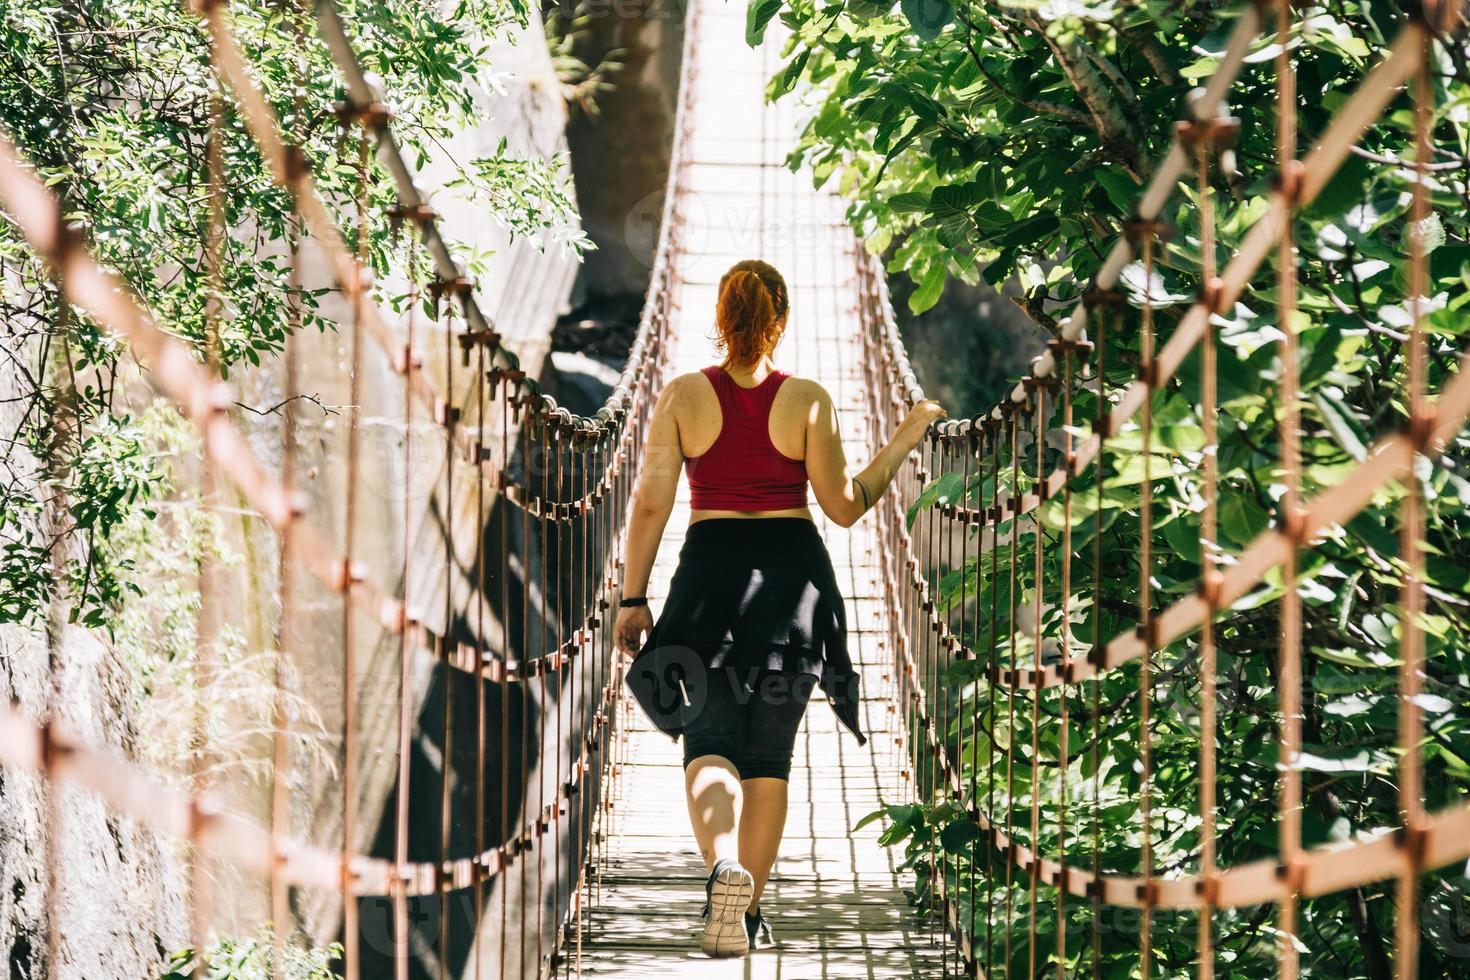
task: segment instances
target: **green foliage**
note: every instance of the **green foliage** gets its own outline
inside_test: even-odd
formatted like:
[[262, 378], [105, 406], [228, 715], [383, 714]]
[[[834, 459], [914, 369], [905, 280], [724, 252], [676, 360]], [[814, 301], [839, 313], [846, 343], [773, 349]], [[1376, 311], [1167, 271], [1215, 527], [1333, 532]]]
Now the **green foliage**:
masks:
[[[1001, 282], [1017, 274], [1040, 304], [1076, 300], [1119, 233], [1155, 161], [1162, 156], [1190, 86], [1213, 70], [1234, 21], [1232, 11], [1213, 4], [1137, 3], [1123, 12], [1116, 3], [961, 6], [938, 33], [906, 6], [900, 12], [794, 0], [778, 8], [769, 1], [751, 5], [752, 24], [778, 16], [793, 32], [787, 65], [767, 90], [778, 97], [803, 78], [821, 101], [790, 161], [809, 161], [820, 183], [834, 178], [853, 200], [849, 215], [873, 251], [888, 255], [890, 271], [906, 273], [920, 287], [910, 302], [917, 312], [933, 303], [948, 276]], [[1347, 320], [1359, 312], [1374, 319], [1400, 289], [1377, 263], [1402, 255], [1398, 240], [1372, 233], [1402, 216], [1407, 206], [1405, 173], [1394, 165], [1359, 156], [1330, 184], [1302, 222], [1303, 249], [1322, 260], [1315, 303]], [[1396, 28], [1396, 12], [1378, 3], [1350, 3], [1309, 14], [1295, 42], [1304, 141], [1321, 132], [1348, 87]], [[1259, 165], [1272, 159], [1271, 46], [1260, 40], [1235, 91], [1233, 111], [1241, 118], [1240, 171], [1216, 177], [1230, 209], [1223, 219], [1218, 255], [1228, 257], [1263, 204], [1269, 176]], [[1446, 286], [1464, 283], [1466, 209], [1451, 186], [1436, 194], [1437, 211], [1426, 233], [1426, 245], [1451, 250], [1436, 259], [1436, 275]], [[1185, 192], [1168, 215], [1182, 233], [1163, 260], [1166, 286], [1198, 272], [1196, 210]], [[1372, 129], [1362, 149], [1389, 159], [1406, 152], [1408, 114], [1399, 111]], [[1458, 89], [1443, 89], [1442, 115], [1453, 128]]]
[[[60, 5], [24, 0], [0, 6], [0, 127], [65, 203], [67, 216], [95, 255], [128, 283], [162, 326], [204, 354], [207, 297], [217, 293], [223, 313], [214, 358], [224, 376], [277, 356], [297, 319], [310, 330], [334, 327], [318, 311], [319, 292], [291, 289], [288, 255], [297, 237], [289, 196], [274, 184], [231, 101], [210, 68], [208, 34], [186, 4], [165, 0], [88, 0]], [[0, 221], [0, 319], [6, 324], [7, 375], [17, 378], [18, 426], [6, 444], [0, 505], [0, 621], [32, 621], [47, 605], [55, 577], [46, 565], [49, 543], [38, 528], [40, 501], [60, 492], [72, 508], [63, 580], [74, 619], [92, 626], [110, 626], [125, 595], [139, 587], [137, 573], [107, 547], [112, 530], [163, 490], [152, 460], [142, 454], [126, 391], [136, 373], [119, 341], [81, 315], [60, 316], [56, 285], [9, 221]], [[412, 165], [424, 166], [442, 143], [484, 111], [475, 93], [496, 89], [489, 53], [491, 41], [528, 15], [522, 0], [450, 5], [346, 0], [338, 5], [366, 71], [376, 77], [395, 113], [394, 130]], [[250, 62], [254, 79], [281, 118], [288, 137], [303, 147], [319, 191], [336, 207], [350, 242], [355, 240], [358, 136], [340, 129], [334, 107], [342, 95], [339, 77], [308, 13], [295, 5], [235, 4], [226, 15]], [[588, 242], [573, 228], [566, 160], [516, 159], [503, 145], [490, 157], [456, 162], [451, 184], [463, 199], [538, 247], [581, 250]], [[407, 250], [386, 216], [395, 194], [376, 160], [367, 172], [367, 251], [378, 282], [402, 282]], [[211, 104], [217, 95], [224, 106], [222, 141], [227, 226], [219, 283], [211, 283], [204, 247], [210, 210], [206, 160]], [[74, 391], [76, 422], [67, 446], [50, 445], [58, 406]], [[65, 345], [66, 357], [47, 355], [52, 345]]]
[[342, 959], [343, 948], [335, 942], [325, 949], [305, 948], [289, 943], [285, 946], [284, 959], [279, 969], [274, 969], [273, 938], [268, 925], [256, 937], [245, 939], [218, 938], [209, 950], [206, 970], [194, 949], [184, 949], [173, 954], [168, 964], [168, 971], [157, 980], [340, 980], [340, 976], [332, 967], [333, 961]]
[[[791, 158], [850, 196], [849, 218], [890, 270], [915, 282], [911, 309], [927, 309], [950, 277], [1018, 282], [1034, 314], [1059, 314], [1087, 290], [1170, 139], [1189, 90], [1214, 70], [1240, 5], [1094, 2], [961, 5], [937, 34], [899, 10], [787, 0], [777, 14], [794, 34], [770, 95], [809, 85], [816, 110]], [[1155, 611], [1194, 593], [1201, 582], [1204, 441], [1198, 350], [1155, 397], [1148, 459], [1138, 415], [1071, 486], [1071, 586], [1065, 630], [1060, 605], [1068, 509], [1059, 495], [1016, 528], [1007, 522], [929, 572], [938, 605], [979, 660], [919, 665], [924, 677], [945, 670], [930, 703], [964, 782], [958, 801], [917, 761], [921, 805], [884, 811], [886, 842], [904, 842], [923, 909], [940, 879], [974, 933], [983, 964], [1010, 961], [1007, 976], [1028, 971], [1029, 881], [981, 841], [970, 810], [991, 814], [1020, 844], [1058, 854], [1063, 777], [1068, 787], [1068, 861], [1136, 875], [1141, 864], [1139, 663], [1068, 689], [1068, 766], [1061, 768], [1062, 695], [991, 688], [984, 668], [1075, 658], [1137, 628], [1142, 534], [1152, 541], [1151, 589]], [[1280, 339], [1291, 329], [1299, 342], [1302, 490], [1309, 499], [1340, 484], [1376, 439], [1405, 425], [1403, 336], [1410, 323], [1407, 255], [1416, 238], [1429, 253], [1425, 386], [1435, 393], [1457, 372], [1470, 303], [1470, 51], [1463, 31], [1434, 52], [1431, 217], [1411, 223], [1412, 112], [1403, 96], [1369, 129], [1344, 167], [1293, 223], [1300, 274], [1299, 314], [1278, 322], [1274, 268], [1262, 267], [1234, 308], [1217, 317], [1219, 551], [1227, 563], [1280, 517]], [[1369, 837], [1397, 824], [1401, 488], [1390, 486], [1299, 555], [1298, 587], [1303, 603], [1303, 836], [1307, 847]], [[1217, 621], [1219, 863], [1223, 868], [1277, 855], [1280, 603], [1286, 580], [1277, 568]], [[1436, 809], [1470, 797], [1470, 619], [1468, 438], [1457, 435], [1437, 462], [1419, 461], [1413, 477], [1426, 502], [1425, 716], [1426, 805]], [[1200, 866], [1198, 634], [1154, 653], [1150, 688], [1154, 869], [1179, 876]], [[1303, 153], [1404, 22], [1400, 9], [1384, 2], [1306, 6], [1292, 41]], [[1165, 343], [1201, 285], [1200, 212], [1192, 173], [1162, 214], [1175, 230], [1147, 284], [1141, 262], [1128, 266], [1120, 284], [1130, 306], [1102, 337], [1103, 383], [1110, 400], [1139, 374], [1140, 309], [1148, 292], [1160, 341]], [[1210, 167], [1221, 266], [1265, 211], [1274, 163], [1274, 46], [1260, 39], [1229, 99], [1242, 128], [1232, 156]], [[1303, 976], [1379, 976], [1392, 955], [1393, 889], [1368, 885], [1302, 902]], [[1009, 444], [962, 476], [940, 470], [907, 516], [916, 533], [934, 505], [986, 506], [1026, 491], [1060, 463], [1064, 422], [1057, 399], [1049, 404], [1042, 466], [1027, 418], [1012, 462]], [[1466, 976], [1464, 868], [1426, 877], [1421, 913], [1424, 976]], [[1217, 912], [1215, 954], [1222, 975], [1261, 976], [1274, 970], [1274, 922], [1268, 907]], [[1195, 917], [1156, 913], [1152, 931], [1156, 975], [1192, 976]], [[1139, 959], [1137, 926], [1105, 912], [1102, 976], [1132, 976]], [[1068, 972], [1090, 972], [1091, 909], [1074, 898], [1066, 915]], [[1039, 964], [1056, 956], [1057, 891], [1041, 887], [1036, 916]], [[1074, 390], [1074, 434], [1085, 437], [1096, 414], [1097, 355]], [[1138, 506], [1146, 478], [1154, 499], [1147, 521]], [[1040, 836], [1030, 834], [1032, 803], [1040, 814]]]
[[[98, 545], [104, 556], [93, 567], [120, 567], [146, 574], [147, 588], [132, 590], [107, 621], [116, 654], [127, 667], [137, 754], [150, 771], [182, 788], [199, 789], [189, 784], [196, 772], [206, 784], [228, 776], [241, 786], [246, 779], [267, 788], [272, 774], [270, 754], [261, 752], [261, 738], [271, 732], [278, 714], [286, 719], [285, 735], [294, 764], [330, 774], [339, 762], [310, 692], [310, 683], [289, 659], [282, 661], [273, 649], [254, 648], [247, 639], [248, 627], [236, 620], [225, 622], [212, 643], [202, 645], [198, 631], [200, 575], [206, 564], [236, 575], [248, 558], [234, 546], [227, 519], [202, 505], [198, 489], [179, 470], [195, 441], [193, 428], [170, 403], [160, 398], [138, 413], [132, 424], [139, 457], [146, 460], [158, 486], [151, 504], [131, 508]], [[184, 718], [197, 720], [199, 726], [179, 723]]]
[[[624, 48], [614, 48], [599, 56], [595, 52], [583, 52], [597, 43], [592, 21], [596, 14], [587, 0], [579, 0], [570, 14], [565, 13], [560, 6], [546, 5], [545, 28], [549, 52], [566, 102], [577, 107], [589, 117], [596, 118], [600, 113], [599, 98], [615, 88], [613, 80], [625, 66], [623, 59], [628, 54]], [[595, 59], [594, 65], [587, 59]]]
[[549, 161], [517, 157], [509, 152], [507, 138], [502, 138], [494, 155], [474, 159], [463, 172], [446, 183], [446, 187], [463, 191], [465, 199], [492, 215], [515, 236], [546, 242], [552, 241], [579, 252], [592, 248], [591, 240], [576, 226], [559, 226], [559, 217], [577, 213], [563, 175], [570, 172], [569, 156], [563, 151]]

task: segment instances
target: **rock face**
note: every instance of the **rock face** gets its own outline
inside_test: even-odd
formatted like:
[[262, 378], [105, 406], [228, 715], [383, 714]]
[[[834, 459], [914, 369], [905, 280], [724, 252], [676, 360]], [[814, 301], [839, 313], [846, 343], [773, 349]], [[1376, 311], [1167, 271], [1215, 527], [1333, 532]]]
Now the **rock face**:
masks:
[[[0, 765], [0, 947], [8, 980], [75, 978], [153, 978], [168, 953], [184, 945], [186, 932], [179, 847], [113, 812], [91, 795], [63, 785], [56, 793], [36, 774]], [[137, 751], [134, 679], [122, 659], [100, 639], [82, 628], [62, 626], [56, 634], [57, 677], [48, 677], [49, 649], [45, 624], [0, 625], [0, 700], [39, 722], [51, 705], [57, 722], [91, 745], [109, 748], [125, 759]], [[36, 326], [17, 315], [0, 341], [6, 348], [0, 375], [0, 432], [17, 433], [29, 389], [11, 365], [34, 364], [39, 353]], [[36, 471], [38, 464], [18, 441], [7, 452], [8, 478]], [[48, 970], [48, 934], [53, 924], [58, 935], [59, 970]], [[10, 302], [18, 296], [17, 281], [4, 282]], [[30, 520], [30, 514], [7, 512], [7, 520]]]
[[686, 4], [681, 0], [588, 0], [583, 9], [588, 18], [588, 32], [578, 37], [574, 52], [586, 64], [595, 65], [616, 48], [624, 66], [613, 79], [615, 90], [597, 99], [601, 110], [595, 118], [574, 109], [567, 129], [584, 229], [599, 248], [586, 259], [581, 298], [594, 302], [606, 297], [643, 297], [655, 250], [675, 114]]
[[1011, 282], [998, 292], [982, 279], [974, 286], [952, 278], [936, 306], [918, 318], [908, 312], [907, 299], [915, 287], [905, 274], [890, 275], [895, 315], [912, 364], [927, 395], [943, 402], [953, 418], [988, 410], [1002, 399], [1017, 377], [1027, 372], [1030, 360], [1045, 349], [1046, 334], [1010, 301], [1020, 290]]
[[[95, 797], [63, 785], [56, 802], [56, 835], [48, 828], [51, 790], [36, 774], [0, 768], [0, 947], [6, 950], [9, 980], [80, 978], [153, 978], [169, 954], [187, 943], [181, 849], [109, 809]], [[66, 628], [60, 645], [59, 720], [89, 744], [114, 747], [120, 757], [131, 755], [135, 738], [131, 724], [132, 677], [108, 648], [84, 629]], [[43, 636], [17, 628], [0, 628], [0, 696], [31, 709], [45, 702], [47, 651]], [[60, 935], [58, 970], [47, 972], [48, 915]], [[51, 894], [48, 852], [55, 847], [58, 870], [55, 894]]]

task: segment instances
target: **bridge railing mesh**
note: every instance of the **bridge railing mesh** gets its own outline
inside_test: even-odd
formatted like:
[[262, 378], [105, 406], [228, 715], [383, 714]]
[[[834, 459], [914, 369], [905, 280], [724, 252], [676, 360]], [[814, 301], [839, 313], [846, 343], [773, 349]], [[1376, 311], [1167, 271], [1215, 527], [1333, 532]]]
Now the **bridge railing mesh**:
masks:
[[[1299, 971], [1303, 900], [1385, 882], [1395, 889], [1395, 975], [1417, 977], [1422, 875], [1470, 857], [1470, 805], [1460, 802], [1429, 813], [1424, 804], [1424, 509], [1416, 465], [1443, 455], [1470, 416], [1470, 372], [1451, 373], [1437, 394], [1426, 385], [1427, 249], [1418, 235], [1405, 234], [1409, 320], [1399, 349], [1404, 369], [1400, 424], [1370, 445], [1347, 473], [1309, 498], [1302, 491], [1295, 216], [1319, 195], [1367, 130], [1401, 100], [1409, 102], [1414, 140], [1402, 166], [1412, 187], [1411, 223], [1429, 215], [1433, 45], [1458, 26], [1457, 4], [1424, 4], [1335, 114], [1308, 153], [1299, 159], [1290, 39], [1296, 15], [1283, 3], [1245, 7], [1221, 61], [1138, 201], [1128, 228], [1031, 373], [988, 414], [936, 424], [878, 508], [882, 572], [893, 631], [890, 681], [913, 798], [931, 812], [917, 855], [927, 900], [963, 975], [1100, 975], [1104, 943], [1133, 949], [1142, 977], [1161, 969], [1151, 934], [1157, 915], [1181, 912], [1197, 920], [1191, 972], [1214, 975], [1217, 910], [1275, 907], [1277, 972], [1290, 978]], [[1338, 530], [1388, 489], [1399, 499], [1396, 824], [1334, 844], [1303, 846], [1303, 650], [1299, 555]], [[1280, 367], [1275, 396], [1282, 494], [1268, 525], [1235, 554], [1220, 539], [1218, 327], [1272, 255]], [[1222, 815], [1241, 806], [1221, 785], [1217, 632], [1278, 577], [1275, 732], [1275, 854], [1226, 868], [1216, 861]], [[1212, 168], [1239, 128], [1222, 107], [1254, 39], [1275, 39], [1276, 174], [1268, 206], [1218, 272]], [[1158, 393], [1183, 387], [1187, 370], [1204, 442], [1195, 452], [1192, 505], [1199, 514], [1199, 581], [1167, 604], [1159, 600], [1159, 549], [1173, 546], [1152, 498], [1158, 481], [1175, 480], [1154, 414]], [[923, 395], [895, 323], [880, 259], [869, 256], [861, 268], [870, 434], [876, 445]], [[1159, 344], [1157, 274], [1167, 228], [1160, 215], [1181, 182], [1195, 191], [1199, 230], [1199, 292]], [[1188, 681], [1195, 812], [1160, 812], [1155, 712], [1180, 709], [1163, 691]], [[1100, 775], [1117, 740], [1131, 742], [1133, 791], [1117, 797], [1101, 790]], [[1107, 567], [1103, 537], [1131, 536], [1137, 563]], [[1129, 865], [1100, 836], [1126, 812]], [[1136, 340], [1135, 369], [1107, 362], [1115, 337]], [[1141, 286], [1130, 296], [1120, 282], [1130, 262], [1141, 266]], [[1136, 927], [1111, 929], [1119, 909], [1136, 913]], [[1182, 778], [1177, 746], [1168, 760], [1172, 787]], [[1168, 823], [1171, 866], [1156, 861]], [[1135, 576], [1130, 598], [1118, 599], [1122, 576]], [[1132, 473], [1111, 465], [1124, 444]], [[1181, 825], [1196, 844], [1180, 847]]]
[[[192, 845], [189, 904], [197, 975], [205, 973], [212, 896], [205, 862], [220, 859], [268, 880], [277, 957], [283, 957], [295, 891], [339, 893], [344, 975], [353, 980], [363, 969], [362, 912], [379, 902], [389, 926], [376, 952], [407, 978], [411, 962], [437, 961], [438, 975], [538, 977], [561, 971], [578, 954], [583, 909], [597, 880], [603, 819], [618, 796], [622, 675], [611, 638], [624, 526], [651, 407], [668, 369], [667, 344], [680, 238], [679, 187], [686, 152], [693, 30], [687, 30], [670, 168], [648, 294], [626, 368], [605, 404], [590, 417], [573, 414], [540, 391], [476, 300], [477, 288], [457, 262], [393, 135], [393, 113], [371, 87], [332, 0], [315, 3], [315, 26], [345, 79], [340, 124], [359, 149], [355, 200], [328, 200], [313, 182], [311, 162], [254, 81], [249, 59], [232, 32], [229, 4], [204, 0], [195, 7], [208, 33], [219, 89], [211, 95], [207, 268], [219, 277], [226, 226], [222, 127], [227, 113], [239, 113], [274, 180], [291, 196], [292, 285], [301, 287], [306, 243], [324, 259], [351, 313], [342, 326], [349, 355], [346, 466], [339, 547], [326, 515], [313, 514], [300, 485], [300, 446], [293, 411], [282, 411], [281, 460], [269, 466], [231, 415], [234, 392], [218, 375], [211, 348], [228, 313], [211, 297], [204, 359], [158, 323], [122, 280], [96, 263], [63, 208], [16, 148], [0, 137], [0, 203], [56, 277], [66, 300], [129, 345], [153, 386], [177, 405], [201, 438], [203, 503], [217, 509], [226, 484], [280, 535], [278, 686], [293, 655], [293, 576], [308, 576], [342, 600], [343, 699], [339, 845], [327, 846], [292, 836], [287, 719], [274, 719], [270, 824], [228, 809], [200, 772], [187, 790], [71, 733], [49, 713], [33, 718], [18, 707], [0, 707], [0, 761], [89, 789], [119, 813]], [[359, 557], [363, 364], [374, 347], [403, 387], [405, 473], [416, 463], [407, 445], [410, 431], [430, 425], [445, 448], [439, 495], [445, 609], [430, 610], [410, 589], [421, 554], [404, 540], [402, 567], [374, 567]], [[363, 754], [356, 632], [370, 628], [396, 638], [400, 660], [390, 854], [370, 853], [359, 807], [358, 767]], [[409, 256], [406, 311], [391, 312], [372, 281], [365, 236], [373, 147], [397, 198], [388, 216], [402, 227]], [[422, 734], [412, 677], [427, 662], [443, 680], [443, 774], [430, 786], [411, 785], [411, 742]], [[208, 560], [200, 577], [199, 644], [209, 649], [231, 611]], [[449, 760], [469, 755], [473, 847], [464, 849]], [[450, 901], [497, 950], [471, 949], [472, 967], [452, 958]], [[286, 405], [300, 393], [298, 344], [288, 339], [280, 364]], [[439, 842], [435, 859], [410, 858], [410, 833], [422, 840], [426, 823]], [[470, 703], [455, 703], [453, 674], [472, 679]], [[421, 502], [406, 495], [400, 520], [406, 535]], [[52, 882], [65, 874], [54, 845], [46, 852]], [[509, 784], [540, 766], [535, 787]], [[455, 530], [468, 514], [486, 533]], [[540, 725], [511, 733], [511, 715]], [[473, 747], [453, 745], [467, 728], [476, 733]], [[301, 325], [300, 293], [291, 297], [293, 322]], [[51, 840], [57, 840], [59, 809], [50, 808]]]

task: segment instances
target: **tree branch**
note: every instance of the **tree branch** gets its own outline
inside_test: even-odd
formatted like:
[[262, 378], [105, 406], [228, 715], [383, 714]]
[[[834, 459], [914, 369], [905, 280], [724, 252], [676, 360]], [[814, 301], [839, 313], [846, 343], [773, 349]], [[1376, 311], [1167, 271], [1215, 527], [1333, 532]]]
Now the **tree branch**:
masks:
[[1057, 116], [1077, 125], [1091, 127], [1092, 123], [1088, 115], [1076, 109], [1044, 100], [1026, 98], [1010, 89], [986, 68], [980, 55], [974, 44], [974, 24], [967, 17], [963, 10], [957, 7], [956, 16], [967, 28], [963, 38], [965, 46], [978, 70], [992, 86], [1013, 102], [1040, 114]]
[[976, 61], [977, 68], [991, 84], [1012, 101], [1041, 114], [1058, 116], [1076, 125], [1091, 127], [1091, 121], [1088, 115], [1078, 110], [1043, 100], [1031, 99], [1022, 96], [1010, 90], [981, 64], [977, 56]]
[[335, 410], [323, 404], [317, 396], [303, 393], [295, 395], [264, 409], [256, 408], [243, 402], [235, 401], [233, 405], [257, 415], [263, 416], [277, 413], [292, 401], [299, 400], [310, 402], [318, 407], [327, 415], [340, 414]]
[[1055, 318], [1046, 313], [1031, 297], [1024, 295], [1018, 296], [1009, 296], [1010, 300], [1030, 319], [1054, 338], [1061, 338], [1061, 330]]
[[1138, 100], [1136, 91], [1117, 67], [1098, 50], [1095, 45], [1084, 41], [1077, 41], [1076, 46], [1099, 71], [1110, 81], [1114, 88], [1122, 97], [1121, 107], [1135, 125], [1142, 129], [1142, 121], [1138, 106]]
[[1168, 60], [1163, 50], [1152, 35], [1135, 30], [1131, 31], [1115, 25], [1116, 32], [1145, 59], [1161, 81], [1167, 85], [1177, 85], [1181, 81], [1178, 74]]
[[1114, 158], [1134, 171], [1138, 170], [1139, 152], [1143, 145], [1143, 134], [1118, 97], [1118, 92], [1087, 56], [1086, 45], [1075, 41], [1063, 46], [1050, 36], [1043, 21], [1033, 12], [1028, 12], [1023, 19], [1047, 44], [1072, 86], [1088, 109], [1095, 129]]

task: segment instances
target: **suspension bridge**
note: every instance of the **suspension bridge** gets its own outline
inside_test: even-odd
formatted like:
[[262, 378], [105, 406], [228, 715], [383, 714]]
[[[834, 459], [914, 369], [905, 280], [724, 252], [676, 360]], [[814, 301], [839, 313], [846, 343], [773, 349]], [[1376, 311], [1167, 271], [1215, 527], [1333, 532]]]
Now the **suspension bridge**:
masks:
[[[373, 142], [397, 189], [396, 216], [415, 232], [423, 289], [446, 314], [431, 324], [380, 309], [348, 235], [354, 208], [327, 201], [253, 82], [222, 3], [201, 5], [220, 79], [350, 304], [351, 363], [382, 356], [403, 386], [406, 421], [437, 425], [446, 447], [439, 567], [460, 570], [429, 604], [415, 592], [424, 557], [405, 548], [401, 568], [370, 567], [355, 554], [351, 479], [344, 535], [329, 534], [299, 496], [291, 426], [279, 466], [258, 459], [231, 416], [228, 388], [90, 256], [16, 149], [0, 143], [0, 199], [76, 305], [124, 340], [200, 431], [207, 504], [229, 484], [280, 534], [283, 565], [342, 599], [347, 688], [358, 680], [354, 636], [371, 633], [394, 652], [400, 702], [391, 722], [399, 757], [380, 846], [369, 842], [360, 792], [361, 715], [344, 712], [340, 840], [292, 837], [287, 804], [277, 795], [268, 824], [226, 809], [206, 788], [185, 791], [77, 736], [55, 718], [0, 708], [0, 762], [98, 793], [115, 811], [191, 846], [190, 931], [204, 950], [211, 898], [204, 861], [223, 860], [268, 880], [275, 922], [286, 922], [303, 894], [332, 897], [346, 976], [675, 976], [904, 977], [1081, 974], [1098, 963], [1103, 909], [1137, 911], [1143, 976], [1149, 976], [1151, 918], [1163, 909], [1196, 914], [1198, 975], [1213, 975], [1212, 911], [1267, 905], [1290, 937], [1300, 900], [1375, 882], [1398, 889], [1394, 958], [1399, 977], [1416, 976], [1415, 892], [1423, 874], [1470, 857], [1470, 806], [1423, 807], [1419, 691], [1425, 649], [1413, 615], [1406, 620], [1400, 679], [1399, 827], [1331, 846], [1303, 847], [1300, 828], [1301, 642], [1293, 607], [1296, 552], [1443, 449], [1470, 415], [1470, 381], [1462, 372], [1437, 393], [1411, 372], [1405, 425], [1381, 438], [1334, 488], [1306, 500], [1288, 436], [1282, 463], [1289, 489], [1279, 518], [1230, 561], [1208, 565], [1196, 590], [1165, 604], [1150, 601], [1151, 536], [1142, 541], [1142, 602], [1135, 622], [1117, 635], [1074, 636], [1068, 609], [1100, 594], [1104, 569], [1073, 545], [1070, 519], [1054, 537], [1040, 533], [1042, 509], [1083, 506], [1073, 484], [1108, 460], [1109, 442], [1134, 426], [1148, 467], [1153, 397], [1197, 351], [1207, 439], [1214, 440], [1213, 315], [1229, 308], [1274, 253], [1282, 322], [1293, 314], [1291, 214], [1319, 193], [1361, 135], [1405, 88], [1417, 102], [1416, 141], [1426, 144], [1426, 54], [1434, 34], [1454, 27], [1454, 4], [1427, 4], [1348, 97], [1306, 156], [1295, 154], [1287, 55], [1277, 58], [1282, 154], [1270, 206], [1223, 269], [1215, 269], [1208, 172], [1233, 128], [1222, 107], [1253, 43], [1285, 27], [1265, 4], [1244, 6], [1224, 55], [1138, 199], [1133, 222], [1030, 375], [992, 412], [936, 426], [875, 511], [850, 530], [820, 523], [850, 603], [853, 657], [863, 676], [866, 748], [840, 734], [828, 712], [810, 711], [798, 745], [787, 834], [766, 901], [778, 943], [744, 962], [708, 963], [695, 950], [704, 869], [685, 828], [678, 752], [630, 706], [608, 632], [618, 587], [620, 538], [653, 397], [671, 375], [709, 363], [715, 283], [732, 261], [759, 254], [791, 281], [793, 315], [777, 364], [825, 384], [839, 407], [849, 458], [863, 460], [922, 394], [895, 326], [882, 268], [850, 233], [841, 198], [783, 163], [800, 121], [790, 100], [766, 105], [762, 89], [778, 65], [779, 25], [757, 50], [743, 44], [744, 10], [702, 1], [690, 5], [671, 171], [649, 295], [626, 371], [602, 411], [576, 417], [539, 392], [485, 315], [392, 138], [392, 116], [369, 88], [331, 3], [318, 4], [317, 25], [348, 83], [342, 118]], [[1213, 629], [1237, 601], [1276, 568], [1287, 582], [1282, 611], [1279, 854], [1247, 865], [1217, 868]], [[1142, 781], [1137, 798], [1140, 867], [1105, 867], [1094, 837], [1099, 799], [1074, 763], [1097, 745], [1057, 745], [1055, 785], [1023, 795], [1002, 777], [1017, 761], [1016, 716], [1081, 706], [1096, 736], [1099, 678], [1134, 664]], [[1188, 636], [1199, 642], [1201, 853], [1192, 873], [1153, 866], [1150, 734], [1153, 653]], [[1182, 182], [1197, 182], [1206, 233], [1200, 294], [1156, 350], [1151, 303], [1131, 304], [1117, 286], [1125, 265], [1156, 262], [1164, 208]], [[917, 883], [864, 817], [881, 806], [948, 803], [973, 829], [959, 844], [927, 842], [929, 874]], [[427, 666], [440, 679], [442, 772], [426, 783], [407, 759], [424, 717], [414, 681]], [[1100, 338], [1123, 329], [1141, 337], [1137, 376], [1110, 388]], [[688, 505], [681, 495], [650, 588], [655, 604], [671, 573]], [[1412, 531], [1404, 539], [1404, 607], [1419, 609], [1421, 544]], [[1019, 541], [1036, 537], [1033, 599], [1017, 592]], [[956, 474], [965, 488], [906, 518], [927, 485]], [[1091, 910], [1090, 930], [1044, 929], [1038, 897], [1062, 926], [1069, 907]], [[988, 561], [946, 608], [937, 598], [946, 575]], [[1205, 452], [1205, 552], [1215, 532], [1213, 460]], [[204, 576], [201, 635], [227, 613]], [[1275, 955], [1280, 976], [1296, 975], [1298, 947], [1287, 939]], [[1049, 608], [1059, 609], [1059, 643], [1034, 643]], [[1422, 359], [1422, 313], [1416, 309], [1404, 356]], [[1063, 556], [1059, 581], [1042, 576], [1044, 547]], [[1298, 370], [1286, 333], [1284, 401]], [[1416, 492], [1407, 480], [1405, 527], [1416, 528]], [[1412, 249], [1409, 275], [1423, 281], [1424, 250]], [[1072, 403], [1089, 393], [1097, 414], [1084, 420]], [[1147, 473], [1136, 506], [1152, 521]], [[52, 915], [54, 951], [67, 924]], [[282, 369], [294, 395], [290, 345]]]

